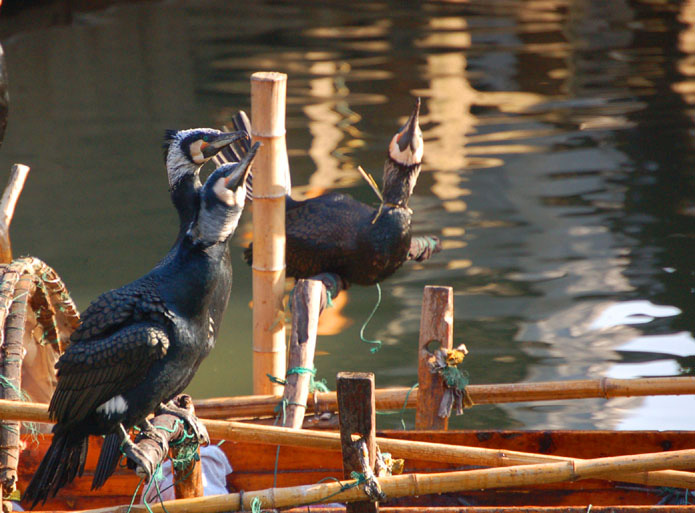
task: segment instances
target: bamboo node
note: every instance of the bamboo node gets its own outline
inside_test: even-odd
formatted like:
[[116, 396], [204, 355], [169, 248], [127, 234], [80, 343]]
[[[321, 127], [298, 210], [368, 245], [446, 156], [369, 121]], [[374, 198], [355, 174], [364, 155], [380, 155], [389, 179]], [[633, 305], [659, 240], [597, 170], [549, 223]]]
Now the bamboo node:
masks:
[[608, 382], [609, 384], [608, 378], [604, 376], [599, 381], [599, 386], [600, 392], [604, 399], [609, 399], [610, 397], [608, 391]]
[[255, 271], [262, 272], [277, 272], [284, 271], [285, 269], [285, 265], [283, 264], [282, 266], [276, 267], [262, 267], [254, 265], [252, 265], [252, 269]]
[[276, 132], [272, 131], [264, 131], [252, 130], [251, 135], [255, 138], [280, 138], [286, 136], [286, 130], [282, 129], [284, 130]]
[[286, 193], [282, 191], [282, 193], [275, 194], [271, 194], [255, 195], [253, 197], [254, 201], [260, 199], [281, 199], [286, 197]]

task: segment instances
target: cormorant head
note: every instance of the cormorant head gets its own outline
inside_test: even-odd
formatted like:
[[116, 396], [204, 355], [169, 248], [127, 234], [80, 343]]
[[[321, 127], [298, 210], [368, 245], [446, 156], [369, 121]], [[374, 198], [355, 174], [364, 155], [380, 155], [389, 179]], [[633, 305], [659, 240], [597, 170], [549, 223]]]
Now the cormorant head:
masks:
[[393, 161], [402, 166], [410, 167], [421, 163], [424, 150], [424, 145], [422, 133], [419, 124], [420, 99], [418, 98], [414, 109], [407, 121], [403, 126], [393, 137], [389, 146], [389, 156]]
[[422, 159], [424, 151], [424, 145], [422, 133], [419, 124], [420, 99], [418, 97], [414, 110], [402, 128], [395, 134], [390, 143], [388, 154], [384, 167], [384, 177], [382, 194], [384, 205], [390, 206], [406, 207], [417, 181], [420, 172]]
[[198, 128], [178, 131], [166, 130], [164, 140], [164, 153], [167, 167], [170, 189], [186, 175], [195, 175], [200, 167], [226, 146], [242, 137], [249, 137], [245, 131], [225, 132], [209, 128]]
[[260, 143], [256, 142], [239, 162], [233, 163], [226, 163], [217, 168], [208, 178], [200, 192], [201, 196], [201, 203], [198, 217], [192, 224], [188, 232], [194, 240], [209, 244], [226, 241], [234, 233], [244, 206], [246, 194], [246, 182]]

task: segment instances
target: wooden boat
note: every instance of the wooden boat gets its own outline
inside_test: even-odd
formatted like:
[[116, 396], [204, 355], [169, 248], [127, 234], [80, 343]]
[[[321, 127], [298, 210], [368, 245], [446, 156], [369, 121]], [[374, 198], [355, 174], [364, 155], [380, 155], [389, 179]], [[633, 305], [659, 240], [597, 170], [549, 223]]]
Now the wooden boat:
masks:
[[[526, 488], [510, 488], [459, 493], [449, 493], [391, 500], [381, 504], [381, 511], [408, 513], [431, 511], [438, 513], [463, 512], [475, 513], [522, 512], [631, 512], [695, 512], [695, 505], [685, 505], [686, 491], [591, 479], [567, 483], [549, 484]], [[471, 446], [581, 458], [592, 458], [693, 448], [695, 432], [673, 431], [655, 432], [565, 431], [384, 431], [379, 436], [398, 439]], [[272, 488], [275, 479], [277, 488], [311, 484], [327, 478], [342, 479], [342, 461], [340, 452], [322, 449], [282, 446], [278, 454], [276, 445], [227, 441], [220, 446], [227, 456], [234, 470], [227, 478], [229, 492], [248, 491]], [[130, 502], [139, 480], [132, 470], [120, 467], [99, 491], [90, 491], [91, 478], [102, 441], [96, 437], [91, 440], [85, 475], [60, 491], [58, 496], [39, 508], [44, 511], [79, 510], [126, 504]], [[21, 451], [19, 471], [19, 491], [25, 488], [50, 442], [50, 435], [44, 435], [36, 443], [25, 435], [26, 448]], [[405, 473], [430, 473], [474, 468], [457, 465], [416, 460], [405, 460]], [[341, 511], [345, 508], [311, 506], [310, 511]], [[308, 511], [306, 505], [294, 511]], [[275, 469], [277, 453], [277, 474]]]

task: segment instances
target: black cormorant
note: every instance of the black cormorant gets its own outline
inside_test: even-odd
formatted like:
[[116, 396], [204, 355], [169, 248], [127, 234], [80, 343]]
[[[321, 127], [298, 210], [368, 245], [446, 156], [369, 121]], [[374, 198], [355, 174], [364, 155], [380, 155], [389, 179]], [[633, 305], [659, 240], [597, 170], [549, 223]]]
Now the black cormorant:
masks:
[[56, 364], [58, 384], [49, 406], [50, 417], [56, 421], [52, 443], [24, 494], [24, 498], [32, 507], [52, 496], [84, 471], [89, 435], [107, 435], [99, 459], [92, 486], [98, 489], [113, 472], [120, 457], [120, 445], [127, 454], [132, 445], [126, 432], [132, 427], [144, 423], [147, 416], [183, 391], [191, 380], [202, 358], [211, 348], [209, 308], [228, 238], [235, 230], [245, 202], [245, 181], [258, 145], [254, 145], [241, 162], [222, 166], [213, 173], [199, 193], [199, 207], [196, 215], [171, 255], [147, 274], [134, 282], [101, 295], [83, 312], [81, 324], [71, 337], [71, 344]]
[[[411, 211], [407, 205], [420, 172], [424, 146], [419, 121], [420, 99], [405, 124], [392, 138], [384, 166], [382, 200], [377, 209], [345, 194], [333, 192], [302, 201], [295, 201], [287, 194], [286, 199], [286, 275], [296, 278], [306, 278], [326, 272], [337, 274], [348, 284], [371, 285], [379, 282], [393, 274], [407, 259], [415, 257], [411, 251]], [[436, 237], [423, 237], [418, 242], [430, 246], [428, 255], [440, 249]], [[244, 253], [245, 260], [250, 264], [252, 260], [252, 244]], [[244, 128], [244, 118], [236, 117], [235, 124], [237, 129]], [[226, 149], [215, 158], [229, 158], [229, 153]]]
[[[166, 130], [164, 141], [164, 153], [171, 199], [179, 215], [179, 233], [171, 250], [162, 262], [165, 263], [172, 255], [196, 214], [199, 206], [199, 192], [202, 185], [199, 176], [200, 168], [223, 148], [229, 148], [229, 162], [239, 162], [250, 146], [249, 134], [243, 129], [233, 132], [223, 132], [209, 128], [197, 128], [178, 131]], [[226, 309], [232, 282], [231, 256], [227, 247], [219, 263], [220, 267], [210, 307], [210, 320], [213, 337], [217, 337], [223, 313]]]

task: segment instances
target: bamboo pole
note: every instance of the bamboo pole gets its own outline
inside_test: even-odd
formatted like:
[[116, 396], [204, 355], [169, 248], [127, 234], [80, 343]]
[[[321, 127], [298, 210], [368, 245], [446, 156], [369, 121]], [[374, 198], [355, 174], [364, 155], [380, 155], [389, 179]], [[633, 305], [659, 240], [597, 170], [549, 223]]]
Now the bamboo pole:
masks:
[[[505, 469], [486, 469], [425, 474], [409, 474], [380, 478], [379, 483], [384, 493], [390, 498], [512, 487], [516, 488], [594, 478], [604, 478], [613, 474], [660, 470], [667, 468], [695, 468], [695, 449], [669, 452], [593, 459], [580, 462], [562, 462], [510, 467]], [[229, 511], [250, 510], [253, 501], [260, 500], [260, 509], [270, 509], [330, 502], [350, 502], [364, 500], [365, 496], [362, 486], [356, 486], [356, 480], [244, 492], [243, 498], [239, 493], [173, 501], [149, 505], [154, 512], [177, 513], [181, 512], [210, 513]], [[124, 513], [127, 506], [87, 510], [82, 513]], [[145, 506], [134, 506], [131, 511], [146, 511]]]
[[275, 72], [257, 72], [251, 78], [252, 137], [263, 144], [256, 155], [253, 189], [254, 194], [253, 223], [254, 256], [253, 261], [253, 390], [255, 394], [278, 394], [282, 392], [281, 386], [268, 380], [267, 374], [284, 378], [286, 353], [283, 299], [285, 276], [285, 193], [284, 178], [289, 167], [285, 139], [285, 103], [287, 75]]
[[439, 348], [446, 351], [453, 349], [453, 287], [431, 286], [426, 286], [423, 295], [419, 340], [418, 361], [418, 387], [419, 391], [416, 409], [415, 428], [419, 430], [428, 429], [446, 430], [448, 426], [448, 417], [441, 417], [437, 414], [444, 394], [444, 384], [441, 376], [431, 373], [431, 361], [434, 357], [432, 351], [437, 348], [432, 346], [432, 342], [438, 342]]
[[[575, 399], [628, 397], [695, 394], [695, 377], [685, 376], [681, 377], [645, 378], [629, 379], [606, 378], [583, 380], [504, 384], [468, 385], [466, 388], [475, 404], [494, 404], [518, 402], [567, 400]], [[257, 417], [274, 415], [274, 409], [282, 398], [278, 396], [266, 395], [262, 396], [243, 396], [197, 400], [195, 404], [197, 412], [203, 417], [208, 418]], [[374, 391], [377, 410], [399, 410], [403, 408], [416, 408], [420, 391], [406, 387], [395, 387]], [[316, 393], [307, 399], [307, 411], [337, 411], [336, 392]]]
[[[527, 465], [537, 463], [560, 462], [581, 462], [583, 459], [512, 451], [385, 438], [377, 436], [376, 441], [382, 451], [391, 453], [394, 457], [465, 465], [496, 466]], [[282, 445], [339, 451], [341, 446], [340, 437], [337, 433], [248, 424], [239, 422], [201, 419], [211, 438], [240, 442]], [[663, 471], [625, 475], [612, 475], [610, 479], [653, 486], [665, 486], [695, 489], [695, 474], [688, 472]], [[46, 404], [34, 403], [20, 403], [0, 399], [0, 419], [42, 422], [50, 422]]]
[[[374, 470], [376, 461], [376, 413], [374, 401], [374, 373], [340, 372], [337, 377], [337, 391], [339, 403], [340, 435], [343, 469], [343, 479], [349, 479], [353, 471], [364, 474]], [[347, 505], [346, 513], [375, 513], [379, 512], [378, 503], [364, 500]], [[363, 445], [367, 452], [366, 459], [363, 453]], [[369, 466], [367, 470], [363, 465]]]
[[9, 233], [10, 226], [18, 199], [24, 186], [30, 168], [22, 164], [13, 164], [11, 174], [7, 185], [0, 200], [0, 263], [10, 263], [12, 260], [12, 254]]
[[[326, 289], [321, 281], [313, 279], [302, 279], [297, 281], [292, 298], [292, 333], [291, 331], [288, 365], [290, 369], [314, 369], [314, 358], [319, 317], [326, 303]], [[305, 413], [311, 379], [311, 374], [304, 372], [294, 372], [287, 375], [283, 398], [287, 401], [285, 426], [297, 429], [301, 428]]]
[[[2, 374], [3, 382], [0, 388], [0, 398], [13, 401], [20, 401], [24, 398], [22, 392], [22, 363], [24, 356], [24, 331], [29, 300], [34, 293], [36, 288], [31, 275], [25, 274], [20, 276], [12, 293], [13, 300], [6, 318], [0, 327], [4, 334], [4, 340], [2, 346]], [[0, 434], [0, 483], [4, 497], [9, 497], [16, 489], [20, 449], [20, 422], [4, 421]], [[4, 513], [12, 510], [11, 502], [3, 501], [2, 506]], [[15, 272], [11, 265], [6, 268], [6, 274]]]

